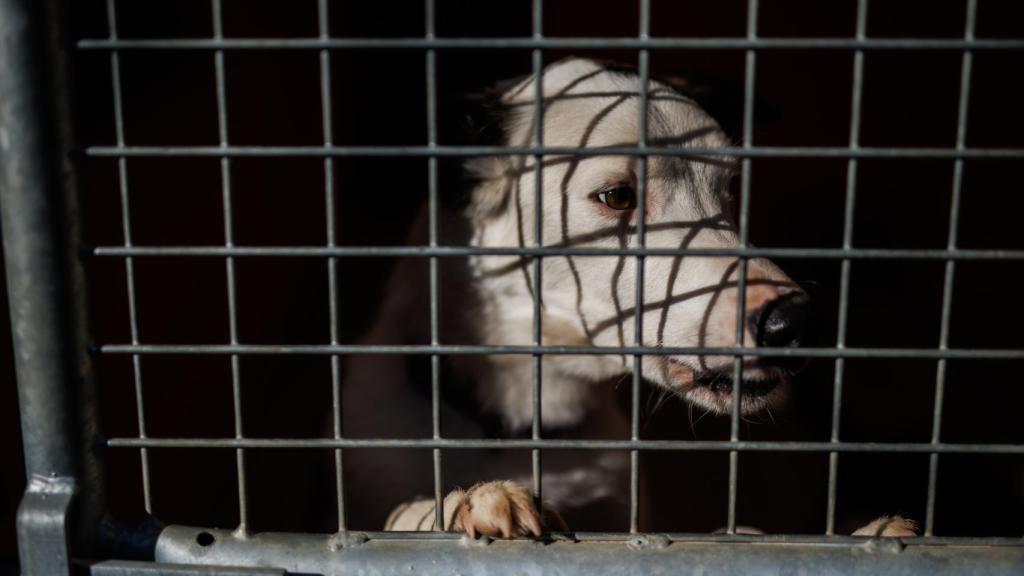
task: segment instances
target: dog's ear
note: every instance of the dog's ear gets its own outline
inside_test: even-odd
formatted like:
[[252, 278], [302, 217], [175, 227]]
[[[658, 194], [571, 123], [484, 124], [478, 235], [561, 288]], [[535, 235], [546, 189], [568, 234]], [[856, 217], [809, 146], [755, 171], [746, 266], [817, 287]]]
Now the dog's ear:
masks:
[[527, 81], [533, 78], [533, 74], [527, 74], [508, 79], [500, 80], [492, 86], [491, 91], [499, 99], [509, 92], [521, 85], [525, 85]]
[[[479, 91], [453, 93], [449, 99], [441, 101], [449, 105], [451, 116], [461, 118], [461, 122], [453, 122], [446, 139], [459, 145], [476, 146], [504, 146], [503, 120], [506, 114], [500, 98], [508, 84], [518, 80], [510, 80]], [[471, 203], [473, 190], [495, 170], [486, 159], [474, 158], [466, 160], [453, 158], [444, 160], [440, 163], [443, 195], [442, 200], [446, 209], [455, 212], [461, 212]]]
[[465, 166], [467, 178], [467, 191], [472, 197], [467, 199], [471, 205], [474, 216], [482, 221], [495, 217], [507, 210], [515, 180], [510, 174], [510, 159], [504, 156], [476, 158], [468, 161]]
[[[510, 91], [527, 82], [533, 75], [526, 75], [500, 81], [488, 88], [465, 95], [466, 113], [464, 117], [464, 136], [470, 145], [481, 146], [504, 146], [508, 144], [505, 127], [510, 109], [503, 101], [503, 97]], [[511, 183], [509, 176], [511, 159], [507, 156], [472, 158], [464, 163], [462, 188], [464, 192], [462, 198], [463, 204], [471, 204], [476, 217], [486, 219], [501, 213], [507, 208]]]
[[516, 78], [500, 81], [490, 87], [483, 90], [466, 94], [464, 99], [466, 111], [464, 118], [464, 133], [468, 141], [473, 145], [490, 146], [497, 146], [504, 145], [504, 121], [509, 108], [501, 102], [503, 97], [509, 90], [522, 83], [531, 76], [521, 76]]

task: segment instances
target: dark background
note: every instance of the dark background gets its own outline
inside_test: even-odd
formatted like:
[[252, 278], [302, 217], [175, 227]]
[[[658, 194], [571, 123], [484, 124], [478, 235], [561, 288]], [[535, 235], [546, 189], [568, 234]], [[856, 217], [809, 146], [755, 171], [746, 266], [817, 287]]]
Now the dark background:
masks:
[[[862, 146], [950, 148], [955, 144], [961, 55], [955, 51], [868, 51], [865, 57]], [[754, 144], [768, 146], [845, 146], [848, 141], [853, 52], [782, 50], [758, 53]], [[225, 54], [230, 142], [235, 145], [321, 145], [319, 57], [317, 51], [236, 51]], [[127, 51], [121, 57], [126, 136], [129, 145], [217, 145], [218, 141], [212, 51]], [[335, 143], [366, 145], [426, 144], [424, 55], [415, 51], [333, 51], [332, 80]], [[953, 160], [868, 159], [859, 161], [854, 243], [858, 247], [934, 249], [946, 247]], [[847, 161], [840, 159], [754, 159], [750, 239], [764, 247], [841, 247]], [[239, 245], [323, 245], [326, 241], [322, 160], [314, 158], [241, 158], [232, 161], [235, 242]], [[139, 158], [128, 160], [133, 240], [136, 245], [215, 245], [224, 243], [218, 159]], [[852, 270], [848, 346], [935, 348], [938, 341], [942, 261], [855, 261]], [[327, 265], [320, 259], [242, 259], [236, 261], [239, 340], [245, 343], [327, 343]], [[136, 259], [141, 340], [150, 343], [225, 343], [228, 339], [225, 272], [219, 259]], [[935, 360], [847, 360], [841, 434], [845, 441], [929, 442], [936, 366]], [[337, 242], [342, 245], [401, 245], [426, 193], [426, 160], [405, 158], [337, 159]], [[155, 437], [232, 437], [230, 367], [227, 357], [149, 357], [142, 363], [149, 434]], [[936, 534], [1019, 537], [1024, 508], [1024, 461], [1018, 457], [946, 455], [940, 463]], [[257, 438], [322, 436], [331, 396], [327, 357], [244, 357], [241, 366], [246, 434]], [[824, 529], [828, 455], [752, 453], [740, 455], [739, 522], [772, 532], [821, 533]], [[251, 518], [256, 530], [333, 530], [331, 477], [315, 451], [249, 451]], [[650, 503], [642, 511], [644, 530], [709, 531], [725, 525], [727, 454], [685, 452], [642, 455]], [[1024, 366], [1019, 361], [949, 361], [943, 441], [1024, 443], [1018, 408], [1024, 398]], [[155, 516], [166, 522], [231, 527], [238, 521], [234, 453], [228, 450], [151, 451]], [[1024, 270], [1020, 262], [960, 262], [956, 268], [950, 346], [957, 348], [1024, 348], [1019, 292]], [[879, 514], [902, 512], [924, 521], [928, 455], [846, 455], [840, 457], [837, 528], [847, 531]], [[1022, 250], [1020, 160], [968, 160], [966, 166], [958, 246]], [[1024, 147], [1020, 52], [976, 52], [966, 140], [970, 147]], [[465, 94], [531, 71], [529, 50], [441, 50], [438, 56], [439, 123], [442, 144], [464, 143]], [[742, 50], [658, 50], [651, 53], [652, 74], [692, 77], [702, 99], [738, 143], [741, 127], [744, 56]], [[797, 381], [787, 409], [743, 428], [744, 439], [828, 440], [834, 363], [817, 360]], [[851, 37], [855, 26], [855, 1], [762, 0], [757, 32], [764, 37]], [[7, 328], [0, 331], [4, 385], [0, 395], [0, 557], [14, 558], [13, 513], [24, 483]], [[868, 37], [962, 37], [964, 1], [903, 0], [870, 3]], [[437, 34], [452, 37], [523, 37], [531, 34], [530, 1], [437, 0]], [[118, 2], [119, 33], [123, 38], [210, 37], [212, 32], [209, 1]], [[681, 37], [744, 36], [746, 1], [652, 1], [651, 35]], [[284, 2], [224, 0], [224, 30], [227, 37], [309, 37], [318, 34], [315, 1]], [[331, 3], [330, 32], [335, 37], [410, 37], [423, 35], [423, 8], [420, 0]], [[115, 144], [109, 54], [101, 51], [76, 53], [77, 110], [82, 145]], [[552, 36], [636, 36], [637, 2], [546, 1], [543, 33]], [[96, 245], [122, 244], [116, 159], [88, 158], [80, 166], [85, 243]], [[130, 342], [123, 263], [118, 259], [87, 259], [92, 327], [97, 343]], [[391, 259], [356, 259], [340, 264], [341, 342], [355, 342], [371, 321]], [[137, 436], [130, 357], [103, 354], [97, 361], [102, 430], [111, 437]], [[669, 401], [651, 416], [654, 394], [645, 400], [644, 437], [717, 439], [728, 437], [728, 420], [688, 414], [686, 407]], [[840, 269], [837, 261], [794, 260], [778, 262], [813, 294], [824, 311], [825, 346], [835, 344]], [[111, 510], [130, 520], [143, 512], [138, 452], [111, 448], [104, 454]], [[978, 38], [1024, 38], [1024, 8], [1016, 1], [980, 0]], [[73, 2], [75, 38], [107, 37], [103, 1]], [[547, 63], [571, 54], [636, 63], [635, 51], [546, 51]], [[457, 163], [444, 161], [445, 174], [457, 173]]]

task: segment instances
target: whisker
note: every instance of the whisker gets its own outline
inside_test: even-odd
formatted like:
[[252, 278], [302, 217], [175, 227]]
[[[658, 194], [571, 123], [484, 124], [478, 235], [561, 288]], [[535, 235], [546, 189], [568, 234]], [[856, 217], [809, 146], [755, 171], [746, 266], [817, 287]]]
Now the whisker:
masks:
[[710, 408], [707, 408], [698, 418], [696, 422], [693, 424], [695, 425], [701, 421], [704, 417], [712, 411]]

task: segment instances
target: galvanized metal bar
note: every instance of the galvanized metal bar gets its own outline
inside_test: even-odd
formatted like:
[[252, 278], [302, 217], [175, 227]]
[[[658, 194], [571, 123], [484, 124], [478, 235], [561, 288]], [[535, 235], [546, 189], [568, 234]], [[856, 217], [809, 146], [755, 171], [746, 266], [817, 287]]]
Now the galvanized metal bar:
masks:
[[[163, 531], [155, 553], [159, 562], [281, 568], [293, 573], [334, 575], [419, 573], [470, 574], [549, 574], [570, 568], [573, 573], [601, 575], [794, 573], [887, 575], [892, 574], [1019, 574], [1024, 564], [1024, 547], [1009, 545], [974, 545], [957, 539], [943, 545], [926, 539], [895, 539], [837, 538], [827, 543], [818, 538], [797, 537], [682, 535], [578, 535], [579, 541], [566, 538], [545, 544], [529, 540], [496, 541], [486, 545], [468, 545], [455, 534], [405, 533], [374, 534], [363, 542], [341, 544], [335, 539], [320, 535], [268, 533], [241, 540], [226, 531], [174, 526]], [[206, 534], [214, 542], [202, 548], [195, 543], [199, 534]], [[768, 541], [772, 546], [751, 546]]]
[[[535, 87], [534, 96], [534, 145], [539, 148], [543, 147], [544, 105], [543, 68], [543, 54], [541, 48], [532, 51], [532, 62]], [[540, 347], [543, 343], [543, 301], [542, 256], [533, 259], [533, 344]], [[537, 353], [533, 357], [532, 422], [531, 436], [535, 440], [540, 440], [542, 433], [542, 383], [543, 354]], [[538, 248], [543, 248], [543, 155], [534, 155], [534, 179], [535, 197], [534, 220], [534, 245]], [[538, 448], [531, 452], [533, 493], [538, 509], [542, 509], [542, 453]], [[543, 0], [532, 0], [532, 21], [533, 37], [539, 39], [543, 37]]]
[[[110, 61], [116, 142], [119, 147], [126, 146], [123, 113], [120, 56], [119, 51], [115, 50], [110, 53]], [[120, 194], [123, 246], [129, 249], [132, 245], [130, 199], [128, 181], [127, 158], [121, 156], [118, 160], [118, 178]], [[128, 304], [130, 335], [132, 344], [140, 344], [139, 333], [133, 256], [125, 257], [126, 288]], [[132, 363], [138, 433], [140, 438], [146, 438], [145, 411], [141, 356], [132, 354]], [[144, 508], [148, 514], [153, 514], [148, 449], [142, 448], [140, 454]], [[109, 37], [114, 41], [118, 38], [115, 0], [107, 0], [106, 7]]]
[[758, 38], [753, 40], [743, 37], [682, 38], [676, 37], [635, 38], [603, 37], [572, 38], [544, 37], [543, 39], [522, 38], [334, 38], [327, 40], [316, 38], [249, 38], [213, 39], [200, 38], [136, 39], [85, 39], [78, 41], [77, 48], [84, 50], [307, 50], [334, 49], [402, 49], [414, 50], [431, 49], [492, 49], [496, 50], [569, 49], [608, 50], [638, 49], [761, 50], [940, 50], [948, 51], [979, 50], [1024, 50], [1024, 39], [976, 39], [972, 40], [932, 38], [875, 38], [860, 40], [852, 38]]
[[[644, 347], [643, 322], [645, 287], [644, 275], [645, 255], [644, 250], [645, 246], [648, 164], [648, 158], [640, 155], [637, 166], [637, 201], [635, 233], [636, 245], [640, 251], [636, 256], [634, 319], [635, 329], [635, 343], [637, 347]], [[638, 71], [640, 85], [639, 96], [639, 107], [638, 144], [645, 147], [648, 139], [649, 97], [649, 51], [640, 49], [638, 56]], [[640, 420], [639, 404], [643, 370], [643, 354], [634, 354], [633, 359], [633, 376], [631, 394], [630, 437], [633, 442], [639, 440]], [[637, 533], [639, 529], [639, 500], [640, 496], [639, 475], [639, 451], [630, 450], [630, 490], [629, 529], [630, 533]], [[639, 12], [639, 36], [642, 40], [649, 36], [650, 8], [650, 0], [640, 0]]]
[[[969, 107], [970, 89], [973, 55], [968, 49], [962, 54], [956, 142], [957, 149], [963, 149], [966, 145], [967, 119]], [[954, 168], [947, 239], [947, 249], [955, 249], [957, 245], [958, 227], [963, 182], [964, 162], [961, 158], [954, 162]], [[948, 348], [954, 280], [955, 260], [947, 260], [945, 265], [942, 304], [940, 320], [939, 350], [944, 350]], [[940, 443], [944, 398], [947, 370], [947, 360], [941, 357], [937, 363], [931, 441], [934, 445]], [[934, 452], [929, 459], [929, 475], [926, 504], [925, 535], [930, 536], [934, 534], [935, 508], [939, 458]], [[974, 35], [977, 7], [977, 0], [967, 0], [964, 38], [969, 41]]]
[[634, 256], [640, 254], [650, 257], [721, 257], [831, 259], [941, 260], [967, 260], [1012, 261], [1024, 260], [1024, 250], [969, 250], [889, 249], [765, 248], [598, 248], [550, 245], [544, 248], [528, 247], [390, 246], [383, 247], [367, 246], [358, 247], [286, 246], [236, 246], [104, 246], [87, 249], [90, 254], [101, 257], [164, 257], [183, 256], [206, 257], [370, 257], [420, 256], [459, 257], [476, 255], [525, 256]]
[[[331, 70], [331, 56], [329, 50], [323, 49], [319, 53], [322, 121], [322, 135], [325, 148], [333, 145], [333, 128]], [[334, 159], [325, 156], [323, 164], [324, 172], [326, 227], [326, 243], [329, 248], [336, 246], [335, 199], [335, 190]], [[341, 394], [341, 357], [336, 354], [330, 356], [332, 409], [332, 436], [337, 439], [343, 437]], [[338, 313], [338, 290], [337, 257], [328, 257], [329, 334], [331, 345], [339, 344]], [[339, 532], [344, 532], [347, 528], [345, 505], [343, 450], [337, 449], [334, 455], [335, 491]], [[328, 0], [318, 0], [318, 34], [321, 39], [330, 39]]]
[[[749, 150], [753, 148], [754, 96], [756, 79], [756, 50], [748, 49], [745, 55], [744, 105], [743, 126], [743, 148]], [[742, 158], [741, 189], [739, 213], [739, 248], [744, 250], [749, 244], [749, 216], [751, 177], [751, 158]], [[740, 348], [744, 346], [746, 319], [746, 296], [748, 265], [748, 259], [741, 255], [738, 264], [736, 323], [735, 347]], [[739, 426], [741, 411], [743, 364], [743, 356], [734, 357], [730, 434], [730, 439], [735, 442], [739, 440]], [[738, 451], [731, 451], [729, 455], [728, 501], [727, 514], [727, 533], [733, 534], [736, 530], [736, 511], [738, 480]], [[759, 14], [758, 0], [748, 0], [747, 11], [747, 40], [756, 39]]]
[[[433, 48], [426, 50], [426, 82], [427, 144], [429, 150], [437, 146], [437, 94], [436, 52]], [[438, 244], [438, 216], [439, 206], [438, 183], [438, 158], [431, 154], [428, 158], [428, 175], [429, 245], [435, 248]], [[430, 330], [431, 344], [435, 346], [439, 345], [439, 273], [437, 256], [432, 256], [429, 261], [430, 287]], [[442, 453], [440, 449], [433, 449], [433, 460], [435, 515], [434, 530], [441, 531], [445, 530], [443, 505], [444, 495]], [[440, 355], [434, 353], [431, 357], [431, 383], [432, 431], [434, 439], [441, 439], [440, 376]], [[435, 36], [435, 0], [425, 0], [425, 39], [432, 40]]]
[[699, 147], [634, 146], [627, 142], [622, 145], [584, 148], [557, 146], [511, 146], [439, 145], [434, 147], [416, 146], [234, 146], [217, 147], [207, 146], [90, 146], [85, 149], [85, 155], [103, 157], [117, 156], [232, 157], [250, 156], [255, 157], [278, 156], [320, 157], [327, 156], [350, 157], [461, 157], [535, 155], [584, 157], [601, 156], [661, 156], [698, 158], [702, 157], [773, 158], [933, 158], [937, 159], [976, 158], [1011, 159], [1024, 158], [1024, 148], [966, 148], [962, 150], [950, 148], [902, 147], [863, 147], [853, 150], [847, 147], [767, 146], [750, 148], [736, 147], [703, 148]]
[[125, 437], [107, 439], [107, 446], [115, 448], [185, 448], [228, 449], [232, 448], [275, 449], [397, 448], [446, 449], [501, 449], [644, 450], [701, 451], [812, 452], [907, 453], [1024, 454], [1024, 444], [966, 444], [829, 442], [763, 441], [616, 440], [526, 439], [343, 439], [321, 438], [308, 439], [220, 438], [147, 438]]
[[[858, 49], [854, 55], [851, 102], [849, 148], [854, 149], [859, 147], [862, 107], [864, 52]], [[847, 177], [844, 210], [843, 249], [848, 251], [852, 248], [858, 160], [852, 157], [847, 164]], [[841, 265], [836, 347], [844, 348], [846, 344], [851, 266], [851, 259], [843, 258]], [[830, 441], [839, 442], [845, 358], [837, 357], [834, 368], [833, 402]], [[830, 452], [827, 496], [826, 535], [834, 535], [838, 474], [838, 452]], [[866, 36], [868, 0], [857, 0], [856, 38], [863, 40]]]
[[0, 120], [3, 136], [0, 142], [0, 193], [8, 301], [15, 355], [27, 476], [76, 477], [79, 469], [69, 439], [78, 437], [72, 387], [80, 378], [70, 361], [77, 354], [63, 324], [74, 316], [69, 307], [68, 241], [62, 234], [64, 193], [59, 173], [66, 159], [55, 153], [57, 138], [48, 80], [41, 69], [49, 60], [43, 38], [44, 14], [25, 0], [4, 0], [0, 5], [0, 32], [3, 46], [22, 46], [22, 50], [0, 50]]
[[71, 476], [48, 477], [36, 475], [28, 478], [23, 496], [19, 505], [16, 523], [19, 558], [21, 573], [28, 576], [72, 575], [71, 520], [72, 506], [79, 490], [78, 480]]
[[64, 18], [57, 1], [0, 0], [0, 217], [26, 479], [26, 486], [16, 517], [20, 572], [28, 576], [71, 574], [71, 552], [89, 553], [96, 538], [95, 528], [103, 512], [102, 478], [92, 450], [95, 437], [94, 393], [88, 357], [82, 268], [76, 256], [78, 240], [77, 205], [70, 108], [70, 79], [64, 41]]
[[285, 576], [285, 570], [277, 568], [255, 567], [245, 567], [218, 565], [196, 564], [178, 564], [159, 562], [120, 560], [104, 560], [88, 566], [89, 576]]
[[513, 355], [517, 354], [602, 355], [610, 356], [643, 355], [735, 355], [761, 357], [854, 358], [991, 359], [1011, 360], [1024, 359], [1024, 350], [1002, 349], [949, 349], [879, 348], [772, 348], [768, 347], [748, 348], [725, 347], [579, 346], [457, 345], [222, 345], [105, 344], [96, 349], [100, 353], [123, 354], [164, 354], [271, 355], [392, 354], [462, 355]]
[[[214, 55], [219, 145], [223, 149], [229, 145], [224, 54], [223, 50], [217, 50]], [[225, 247], [229, 248], [233, 246], [233, 231], [230, 158], [221, 157], [221, 168], [223, 218]], [[240, 534], [248, 534], [248, 508], [245, 454], [244, 449], [238, 448], [236, 452], [237, 486], [239, 505], [239, 524], [237, 529]], [[236, 291], [234, 257], [228, 256], [225, 263], [227, 290], [229, 333], [230, 342], [234, 345], [238, 344]], [[240, 358], [236, 353], [230, 357], [232, 381], [232, 392], [235, 436], [240, 439], [244, 437], [242, 418], [242, 407], [240, 373]], [[211, 0], [214, 39], [223, 39], [221, 0]]]

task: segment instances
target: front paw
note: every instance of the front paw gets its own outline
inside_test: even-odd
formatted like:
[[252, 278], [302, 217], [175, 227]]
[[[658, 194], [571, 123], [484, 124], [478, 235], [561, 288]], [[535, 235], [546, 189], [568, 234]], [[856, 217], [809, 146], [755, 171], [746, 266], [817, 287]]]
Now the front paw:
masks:
[[913, 537], [917, 536], [917, 524], [914, 520], [898, 515], [894, 516], [882, 516], [863, 527], [853, 532], [852, 536], [883, 537]]
[[476, 484], [464, 493], [455, 511], [452, 527], [456, 530], [463, 531], [472, 538], [476, 538], [478, 533], [491, 537], [500, 537], [540, 536], [542, 528], [541, 513], [537, 510], [531, 492], [520, 484], [510, 481], [493, 481]]

